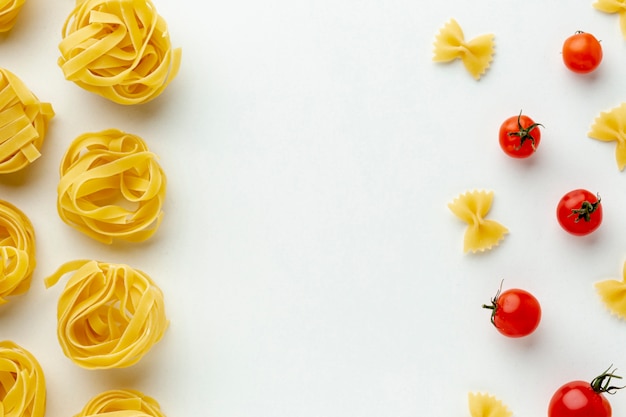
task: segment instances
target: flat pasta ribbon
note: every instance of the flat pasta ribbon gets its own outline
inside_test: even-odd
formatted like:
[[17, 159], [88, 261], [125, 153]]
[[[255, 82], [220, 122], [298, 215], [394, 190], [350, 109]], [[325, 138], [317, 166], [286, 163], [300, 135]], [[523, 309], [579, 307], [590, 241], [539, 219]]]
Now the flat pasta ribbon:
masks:
[[0, 342], [0, 415], [8, 417], [44, 417], [46, 409], [46, 396], [45, 377], [42, 369], [36, 358], [29, 352], [14, 342], [5, 340]]
[[478, 394], [470, 393], [468, 395], [469, 408], [471, 417], [512, 417], [512, 412], [500, 400], [488, 394], [476, 393]]
[[24, 168], [41, 156], [40, 151], [43, 144], [49, 122], [55, 114], [50, 103], [42, 103], [26, 86], [16, 75], [5, 69], [0, 69], [0, 174], [12, 173]]
[[166, 177], [155, 156], [140, 137], [114, 129], [99, 132], [83, 134], [74, 140], [64, 155], [60, 167], [60, 179], [57, 190], [58, 194], [57, 207], [59, 215], [64, 222], [85, 234], [99, 241], [109, 244], [115, 239], [137, 242], [146, 240], [156, 232], [162, 220], [163, 214], [162, 207], [166, 192]]
[[498, 245], [508, 232], [508, 229], [496, 221], [484, 219], [491, 207], [494, 195], [493, 192], [479, 191], [475, 190], [460, 195], [448, 204], [449, 209], [459, 218], [468, 224], [464, 238], [464, 252], [470, 251], [474, 252], [487, 250]]
[[605, 142], [616, 141], [615, 156], [618, 167], [622, 171], [626, 166], [626, 103], [622, 103], [621, 105], [606, 112], [601, 112], [599, 116], [595, 119], [588, 134], [590, 138]]
[[623, 277], [621, 281], [612, 279], [596, 282], [595, 287], [602, 301], [610, 312], [622, 319], [626, 319], [626, 263], [624, 263], [623, 270]]
[[626, 0], [597, 0], [593, 5], [594, 8], [600, 11], [611, 14], [616, 13], [619, 15], [619, 20], [620, 28], [623, 38], [626, 39]]
[[13, 28], [16, 22], [17, 17], [23, 6], [26, 0], [0, 0], [0, 33], [8, 32]]
[[463, 32], [461, 28], [455, 19], [450, 19], [440, 30], [435, 39], [433, 61], [438, 62], [448, 62], [460, 58], [469, 73], [478, 81], [489, 67], [493, 59], [494, 49], [494, 34], [488, 34], [482, 35], [466, 42]]
[[29, 219], [23, 212], [13, 205], [5, 201], [0, 200], [0, 305], [8, 302], [7, 297], [25, 293], [30, 288], [33, 272], [36, 265], [35, 246], [35, 235], [33, 226]]
[[64, 264], [53, 274], [44, 280], [47, 289], [55, 284], [67, 273], [73, 273], [66, 285], [58, 301], [57, 312], [58, 325], [57, 335], [64, 354], [76, 364], [87, 369], [123, 368], [136, 364], [162, 338], [168, 326], [164, 304], [163, 293], [148, 275], [127, 265], [106, 263], [89, 260], [76, 260]]
[[181, 48], [172, 49], [167, 25], [164, 19], [158, 14], [151, 0], [77, 0], [75, 8], [67, 18], [63, 26], [62, 33], [63, 38], [59, 45], [61, 55], [58, 61], [66, 79], [91, 92], [123, 105], [131, 105], [145, 103], [159, 96], [175, 77], [179, 70], [181, 58]]
[[165, 417], [160, 408], [160, 406], [156, 400], [136, 390], [124, 389], [126, 390], [111, 390], [103, 392], [93, 397], [75, 417], [95, 417], [99, 416], [106, 417]]

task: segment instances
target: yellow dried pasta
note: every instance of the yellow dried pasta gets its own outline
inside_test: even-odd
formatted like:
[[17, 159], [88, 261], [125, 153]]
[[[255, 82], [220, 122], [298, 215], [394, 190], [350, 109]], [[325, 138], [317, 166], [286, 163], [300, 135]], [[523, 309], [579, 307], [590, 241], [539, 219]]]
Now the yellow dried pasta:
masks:
[[471, 417], [512, 417], [512, 412], [502, 402], [495, 397], [488, 394], [476, 393], [478, 394], [469, 393], [468, 397], [469, 407]]
[[45, 377], [41, 366], [32, 354], [14, 342], [5, 340], [0, 343], [0, 415], [8, 417], [44, 417], [46, 408], [46, 396]]
[[72, 273], [59, 299], [57, 310], [58, 327], [57, 335], [64, 354], [76, 364], [87, 369], [123, 368], [136, 364], [162, 338], [169, 324], [165, 314], [163, 294], [160, 289], [146, 273], [123, 264], [115, 264], [86, 260], [76, 260], [64, 264], [53, 274], [44, 280], [47, 289], [57, 283], [66, 273]]
[[43, 144], [50, 119], [55, 115], [50, 103], [42, 103], [15, 74], [5, 69], [0, 69], [0, 174], [12, 173], [24, 168], [41, 156], [40, 151]]
[[0, 33], [8, 32], [13, 28], [16, 22], [18, 14], [19, 14], [26, 0], [0, 0]]
[[588, 134], [589, 138], [607, 142], [616, 141], [615, 157], [619, 169], [622, 170], [626, 167], [626, 103], [622, 103], [621, 105], [606, 112], [602, 112], [595, 119]]
[[93, 397], [75, 417], [95, 417], [100, 416], [105, 417], [109, 416], [130, 417], [165, 417], [161, 410], [160, 406], [156, 400], [136, 390], [124, 389], [126, 390], [111, 390], [103, 392]]
[[36, 250], [34, 229], [29, 219], [23, 212], [13, 205], [5, 201], [0, 200], [0, 305], [9, 301], [5, 297], [23, 294], [30, 288], [32, 277], [36, 264]]
[[156, 232], [162, 220], [163, 214], [162, 207], [166, 192], [166, 177], [154, 154], [150, 152], [145, 142], [140, 137], [114, 129], [84, 134], [76, 138], [65, 153], [61, 163], [57, 205], [58, 213], [64, 222], [85, 234], [99, 241], [109, 244], [115, 239], [137, 242], [146, 240]]
[[66, 79], [91, 92], [123, 105], [131, 105], [145, 103], [159, 96], [176, 76], [180, 66], [181, 48], [172, 49], [170, 38], [166, 22], [157, 12], [153, 3], [149, 0], [77, 0], [75, 8], [66, 19], [62, 31], [63, 38], [59, 45], [61, 55], [58, 61]]
[[473, 252], [483, 251], [496, 247], [508, 232], [508, 229], [496, 221], [484, 219], [491, 207], [494, 195], [493, 192], [481, 191], [473, 190], [460, 195], [448, 204], [449, 209], [459, 218], [468, 224], [464, 238], [464, 252], [472, 251]]
[[450, 19], [440, 30], [436, 36], [434, 44], [434, 52], [433, 61], [438, 62], [449, 62], [457, 59], [461, 59], [467, 71], [478, 81], [489, 67], [493, 59], [494, 51], [494, 34], [488, 34], [481, 35], [466, 42], [462, 29], [455, 19]]
[[593, 7], [600, 11], [611, 14], [616, 13], [619, 15], [619, 22], [622, 35], [625, 40], [626, 38], [626, 0], [597, 0], [593, 5]]
[[602, 301], [610, 312], [622, 319], [626, 319], [626, 263], [624, 263], [623, 270], [623, 277], [621, 281], [612, 279], [600, 281], [595, 284], [595, 287]]

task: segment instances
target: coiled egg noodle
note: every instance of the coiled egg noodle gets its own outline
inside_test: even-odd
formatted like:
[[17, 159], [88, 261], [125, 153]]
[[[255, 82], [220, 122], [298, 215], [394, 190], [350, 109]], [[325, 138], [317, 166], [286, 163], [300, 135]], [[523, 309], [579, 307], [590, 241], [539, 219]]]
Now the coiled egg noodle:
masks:
[[155, 156], [140, 137], [114, 129], [99, 132], [83, 134], [73, 141], [63, 157], [60, 167], [57, 207], [59, 215], [66, 224], [99, 241], [109, 244], [115, 239], [137, 242], [146, 240], [156, 232], [162, 220], [163, 214], [162, 207], [166, 192], [166, 177]]
[[106, 417], [165, 417], [161, 410], [160, 406], [156, 400], [136, 390], [124, 389], [126, 390], [111, 390], [103, 392], [93, 397], [75, 417], [95, 417], [99, 416]]
[[10, 31], [14, 26], [16, 22], [17, 17], [23, 6], [26, 0], [0, 0], [0, 31], [1, 33]]
[[158, 14], [151, 0], [77, 0], [75, 8], [66, 19], [62, 31], [62, 40], [59, 45], [61, 55], [58, 61], [66, 79], [73, 82], [86, 90], [99, 95], [119, 104], [130, 105], [148, 102], [161, 94], [178, 73], [182, 53], [180, 48], [172, 49], [166, 21]]
[[6, 297], [25, 293], [30, 287], [33, 272], [36, 265], [35, 233], [32, 224], [27, 216], [20, 210], [10, 203], [0, 200], [0, 304], [8, 303]]
[[55, 115], [50, 103], [42, 103], [26, 86], [16, 75], [6, 69], [0, 68], [0, 174], [15, 172], [25, 167], [41, 156], [40, 151], [44, 141], [49, 121]]
[[45, 377], [42, 369], [36, 358], [28, 351], [11, 341], [5, 340], [0, 342], [0, 415], [8, 417], [43, 417], [46, 409], [46, 396]]
[[163, 293], [148, 275], [127, 265], [99, 262], [92, 260], [76, 260], [64, 264], [53, 274], [44, 280], [47, 289], [57, 283], [67, 272], [72, 274], [60, 296], [57, 307], [57, 335], [64, 354], [76, 364], [87, 369], [123, 368], [137, 363], [163, 336], [169, 324], [165, 312]]

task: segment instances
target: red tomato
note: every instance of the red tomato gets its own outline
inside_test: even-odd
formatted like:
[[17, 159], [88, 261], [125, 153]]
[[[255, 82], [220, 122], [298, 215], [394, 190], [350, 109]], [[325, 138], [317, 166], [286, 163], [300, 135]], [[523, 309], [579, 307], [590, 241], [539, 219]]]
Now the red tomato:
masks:
[[498, 291], [496, 295], [491, 301], [491, 305], [484, 304], [483, 308], [492, 309], [491, 320], [492, 323], [500, 333], [506, 336], [515, 338], [529, 335], [538, 327], [541, 317], [541, 308], [539, 302], [533, 295], [526, 291], [521, 289], [510, 289], [503, 292]]
[[563, 45], [562, 52], [563, 61], [567, 68], [576, 73], [588, 73], [593, 71], [600, 65], [603, 55], [602, 48], [599, 41], [592, 35], [588, 33], [578, 31], [573, 35], [566, 39]]
[[500, 127], [499, 134], [499, 142], [502, 149], [506, 154], [514, 158], [526, 158], [533, 154], [539, 145], [541, 138], [541, 133], [537, 126], [543, 126], [533, 121], [530, 117], [521, 114], [521, 111], [519, 115], [510, 117], [504, 121]]
[[577, 189], [569, 192], [562, 197], [558, 204], [556, 213], [558, 221], [562, 228], [573, 235], [581, 236], [589, 234], [596, 230], [601, 225], [603, 214], [599, 195], [597, 196], [585, 189]]
[[622, 378], [609, 372], [610, 368], [601, 375], [595, 378], [591, 383], [578, 380], [569, 382], [561, 386], [553, 395], [549, 404], [548, 411], [548, 417], [611, 417], [612, 410], [609, 402], [602, 393], [613, 393], [618, 389], [623, 388], [610, 385], [611, 378]]

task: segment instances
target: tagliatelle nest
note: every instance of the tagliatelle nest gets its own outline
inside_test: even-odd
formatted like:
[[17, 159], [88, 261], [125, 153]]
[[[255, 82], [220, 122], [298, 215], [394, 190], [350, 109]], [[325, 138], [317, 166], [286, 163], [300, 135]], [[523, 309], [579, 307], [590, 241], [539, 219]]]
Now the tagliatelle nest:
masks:
[[2, 416], [31, 417], [44, 417], [46, 409], [46, 390], [44, 373], [36, 358], [29, 352], [14, 342], [5, 340], [0, 343], [0, 408]]
[[12, 29], [16, 22], [17, 17], [21, 10], [26, 0], [0, 0], [0, 32], [2, 33], [10, 31]]
[[86, 90], [100, 95], [116, 103], [127, 105], [145, 103], [160, 95], [177, 74], [181, 58], [181, 48], [172, 49], [166, 22], [157, 12], [153, 3], [149, 0], [77, 0], [76, 7], [67, 18], [62, 31], [63, 40], [58, 44], [61, 55], [58, 62], [66, 79], [73, 82]]
[[165, 417], [161, 411], [160, 406], [156, 400], [136, 390], [109, 390], [95, 396], [87, 403], [81, 412], [73, 417], [96, 417], [101, 416], [140, 417]]

